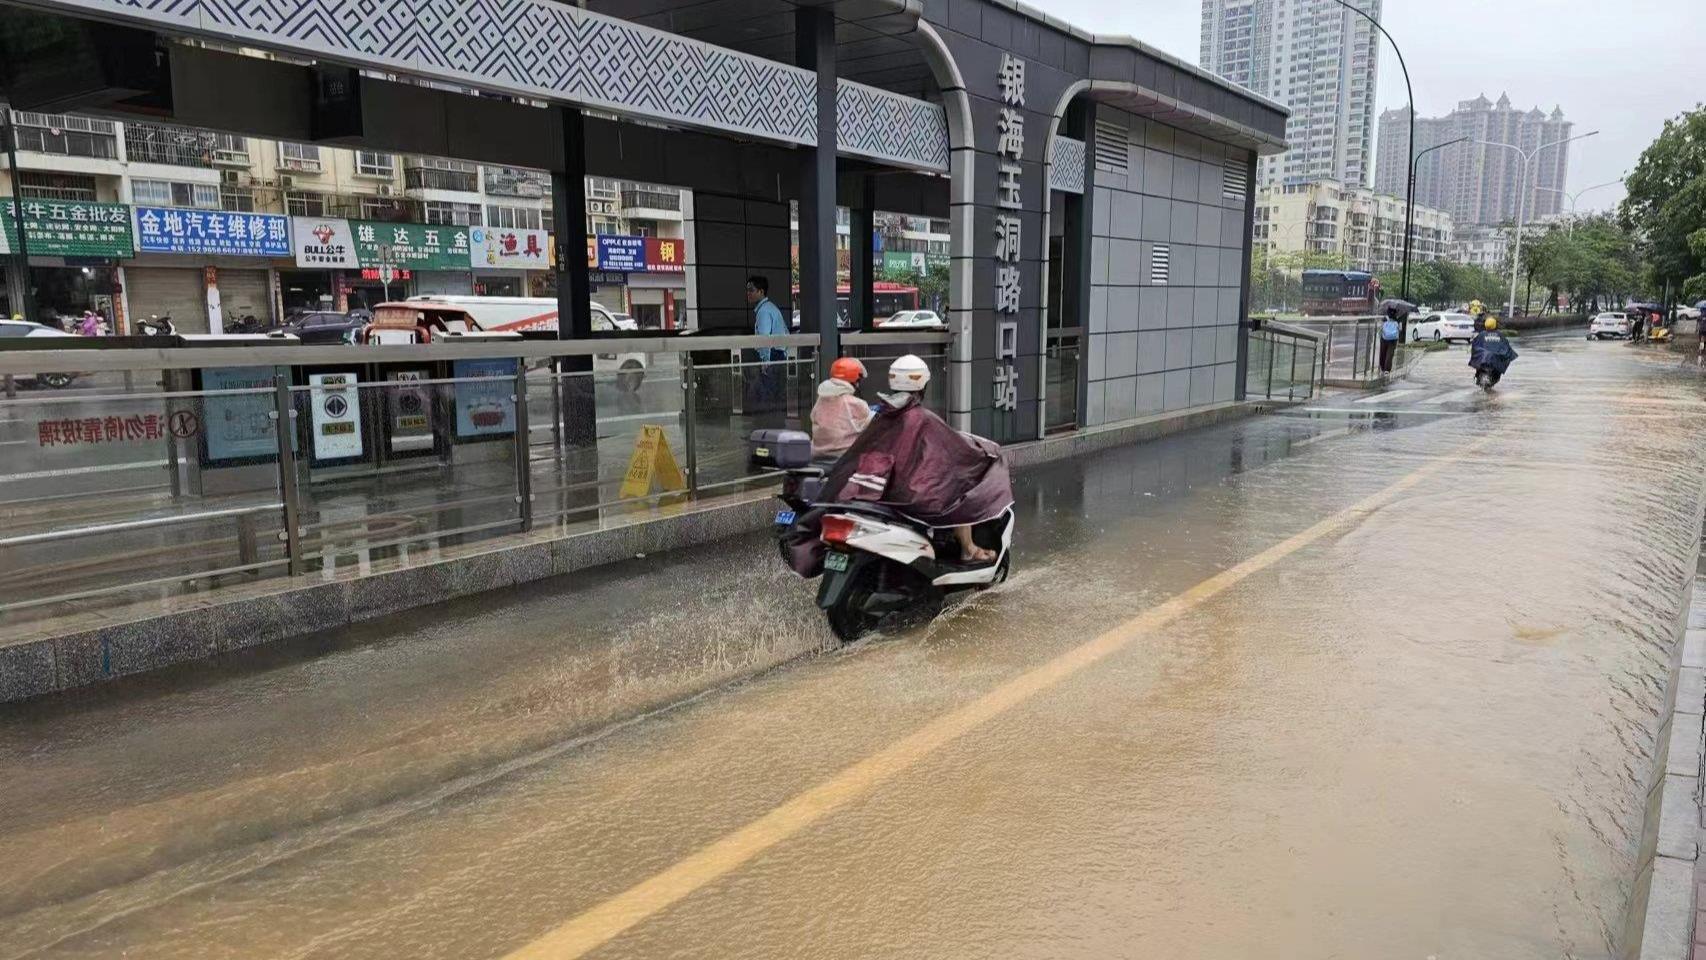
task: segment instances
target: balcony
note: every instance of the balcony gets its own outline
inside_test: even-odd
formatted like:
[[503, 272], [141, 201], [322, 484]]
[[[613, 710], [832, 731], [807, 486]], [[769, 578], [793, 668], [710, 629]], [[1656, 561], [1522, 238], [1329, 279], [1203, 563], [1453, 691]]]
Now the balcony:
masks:
[[112, 122], [83, 117], [16, 111], [12, 114], [18, 150], [55, 155], [117, 160], [116, 126]]
[[[511, 167], [485, 166], [484, 171], [486, 195], [505, 196], [530, 199], [540, 199], [550, 195], [550, 175], [544, 172]], [[589, 199], [593, 192], [589, 189]]]
[[126, 156], [130, 163], [150, 163], [206, 169], [213, 168], [217, 135], [211, 131], [127, 121], [124, 128]]
[[680, 196], [679, 192], [641, 189], [626, 189], [621, 192], [620, 202], [624, 214], [630, 218], [653, 219], [680, 219]]
[[215, 134], [213, 161], [215, 165], [247, 168], [250, 164], [250, 157], [246, 137], [229, 134]]
[[411, 190], [435, 190], [477, 193], [479, 188], [477, 171], [473, 170], [446, 169], [434, 167], [406, 166], [404, 172], [405, 188]]

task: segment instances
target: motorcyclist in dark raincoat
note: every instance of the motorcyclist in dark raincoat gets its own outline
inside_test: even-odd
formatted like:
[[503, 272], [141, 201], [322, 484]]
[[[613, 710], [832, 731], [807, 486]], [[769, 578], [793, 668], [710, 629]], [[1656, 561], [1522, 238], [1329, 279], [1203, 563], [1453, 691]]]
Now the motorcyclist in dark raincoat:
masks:
[[1469, 366], [1476, 370], [1477, 383], [1489, 387], [1497, 384], [1517, 355], [1508, 338], [1497, 332], [1497, 319], [1489, 317], [1483, 322], [1484, 329], [1471, 341]]

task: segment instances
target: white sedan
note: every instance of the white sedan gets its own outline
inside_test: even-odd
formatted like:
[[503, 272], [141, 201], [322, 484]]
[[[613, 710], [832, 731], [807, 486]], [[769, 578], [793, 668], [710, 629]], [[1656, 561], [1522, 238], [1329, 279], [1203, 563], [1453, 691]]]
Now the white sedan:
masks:
[[[47, 338], [65, 338], [75, 336], [56, 328], [33, 322], [6, 319], [0, 321], [0, 343], [7, 339], [24, 338], [36, 339]], [[41, 373], [32, 377], [19, 378], [22, 383], [34, 383], [44, 386], [58, 389], [68, 387], [81, 374], [75, 373]]]
[[946, 323], [936, 312], [929, 310], [909, 310], [898, 312], [886, 319], [876, 323], [877, 328], [885, 330], [940, 329], [946, 328]]
[[1448, 313], [1433, 313], [1411, 325], [1411, 341], [1472, 341], [1477, 332], [1474, 317], [1466, 313]]
[[1590, 324], [1587, 340], [1602, 340], [1607, 338], [1626, 339], [1630, 336], [1632, 324], [1627, 314], [1620, 312], [1604, 312], [1594, 317]]

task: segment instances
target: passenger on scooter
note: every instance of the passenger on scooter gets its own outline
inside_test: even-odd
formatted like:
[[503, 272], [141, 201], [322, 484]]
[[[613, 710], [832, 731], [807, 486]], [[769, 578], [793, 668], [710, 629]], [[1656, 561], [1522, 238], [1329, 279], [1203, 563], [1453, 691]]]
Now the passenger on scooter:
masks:
[[831, 365], [830, 378], [820, 384], [811, 414], [812, 457], [833, 459], [845, 452], [870, 422], [873, 415], [869, 404], [858, 396], [857, 388], [868, 372], [862, 362], [852, 357], [840, 357]]
[[1470, 366], [1476, 370], [1478, 384], [1485, 377], [1487, 387], [1495, 385], [1507, 370], [1511, 362], [1517, 358], [1517, 354], [1506, 337], [1497, 332], [1497, 320], [1489, 316], [1484, 322], [1484, 329], [1475, 336], [1470, 346]]
[[935, 528], [953, 527], [963, 563], [986, 564], [996, 560], [996, 553], [973, 542], [973, 527], [1001, 515], [1013, 502], [1008, 468], [998, 445], [988, 440], [955, 431], [918, 400], [930, 380], [929, 369], [919, 357], [908, 355], [896, 359], [889, 368], [889, 393], [882, 396], [883, 407], [827, 475], [823, 487], [831, 500], [876, 502], [893, 508]]

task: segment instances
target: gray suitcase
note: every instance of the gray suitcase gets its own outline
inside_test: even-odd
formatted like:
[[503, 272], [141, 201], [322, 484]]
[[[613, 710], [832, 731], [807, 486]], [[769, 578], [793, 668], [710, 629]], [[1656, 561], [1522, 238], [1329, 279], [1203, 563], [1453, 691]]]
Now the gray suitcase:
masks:
[[797, 430], [777, 429], [760, 429], [752, 432], [748, 437], [749, 459], [752, 464], [759, 466], [786, 469], [804, 467], [810, 464], [812, 455], [810, 434]]

